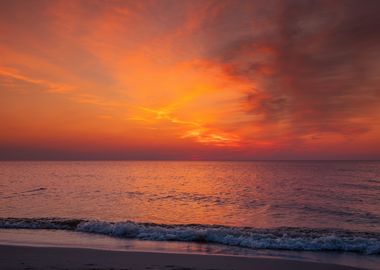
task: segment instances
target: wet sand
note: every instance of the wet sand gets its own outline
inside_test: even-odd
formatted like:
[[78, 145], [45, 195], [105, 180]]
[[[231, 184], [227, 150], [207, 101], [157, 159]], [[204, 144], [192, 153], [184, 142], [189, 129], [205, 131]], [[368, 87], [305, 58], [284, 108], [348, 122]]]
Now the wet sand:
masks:
[[303, 269], [312, 270], [345, 270], [364, 269], [345, 266], [301, 261], [265, 258], [254, 258], [231, 256], [207, 255], [164, 253], [129, 251], [115, 251], [75, 248], [47, 247], [16, 246], [6, 245], [0, 245], [0, 269], [22, 269], [27, 270], [34, 269], [96, 269], [153, 270], [157, 269], [170, 270], [249, 270], [253, 269], [268, 270], [280, 269], [287, 270]]

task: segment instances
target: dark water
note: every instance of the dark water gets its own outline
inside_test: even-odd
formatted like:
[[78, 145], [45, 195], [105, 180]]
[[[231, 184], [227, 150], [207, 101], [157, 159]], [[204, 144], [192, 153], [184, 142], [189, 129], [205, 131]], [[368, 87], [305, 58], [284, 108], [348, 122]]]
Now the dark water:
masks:
[[187, 242], [206, 242], [257, 249], [348, 251], [369, 254], [380, 254], [380, 162], [349, 161], [341, 162], [177, 162], [0, 162], [0, 228], [28, 228], [61, 229], [109, 235], [124, 238], [151, 240], [175, 240]]

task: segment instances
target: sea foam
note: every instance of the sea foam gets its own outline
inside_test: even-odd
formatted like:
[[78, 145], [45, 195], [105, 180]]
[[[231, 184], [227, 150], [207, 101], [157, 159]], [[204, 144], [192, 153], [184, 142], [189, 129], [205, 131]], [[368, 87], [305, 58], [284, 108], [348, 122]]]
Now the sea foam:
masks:
[[143, 240], [198, 242], [211, 243], [257, 249], [295, 250], [296, 251], [344, 251], [378, 255], [380, 252], [380, 233], [370, 232], [357, 232], [344, 230], [332, 229], [280, 228], [263, 229], [259, 228], [234, 227], [211, 225], [199, 225], [195, 224], [183, 225], [174, 225], [147, 223], [139, 223], [130, 221], [122, 222], [110, 222], [94, 220], [51, 218], [4, 218], [0, 220], [0, 228], [27, 229], [43, 229], [66, 230], [98, 234], [122, 238], [138, 239]]

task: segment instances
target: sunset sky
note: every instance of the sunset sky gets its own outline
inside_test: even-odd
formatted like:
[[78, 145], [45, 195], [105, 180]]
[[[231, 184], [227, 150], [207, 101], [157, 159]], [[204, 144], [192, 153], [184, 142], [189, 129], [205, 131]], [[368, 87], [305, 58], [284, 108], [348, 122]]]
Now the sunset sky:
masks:
[[236, 1], [174, 1], [53, 1], [1, 0], [0, 6], [0, 159], [197, 159], [236, 160], [259, 159], [380, 159], [380, 1]]

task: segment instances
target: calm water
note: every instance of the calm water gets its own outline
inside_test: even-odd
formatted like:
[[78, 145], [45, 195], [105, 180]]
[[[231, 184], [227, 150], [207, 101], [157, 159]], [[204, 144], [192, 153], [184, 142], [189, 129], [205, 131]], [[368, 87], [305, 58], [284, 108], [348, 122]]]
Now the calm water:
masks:
[[0, 228], [46, 228], [65, 229], [139, 239], [160, 240], [201, 241], [259, 249], [320, 250], [338, 250], [380, 254], [380, 162], [165, 162], [0, 162]]

